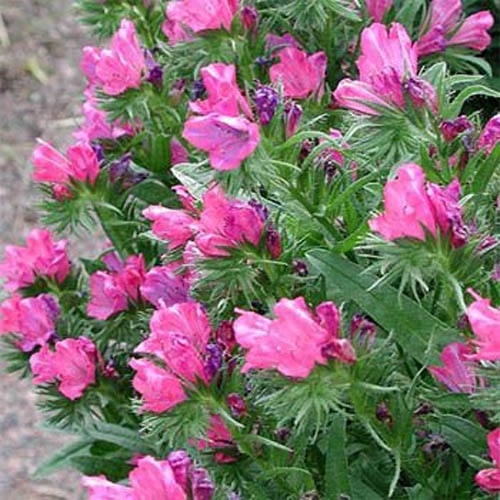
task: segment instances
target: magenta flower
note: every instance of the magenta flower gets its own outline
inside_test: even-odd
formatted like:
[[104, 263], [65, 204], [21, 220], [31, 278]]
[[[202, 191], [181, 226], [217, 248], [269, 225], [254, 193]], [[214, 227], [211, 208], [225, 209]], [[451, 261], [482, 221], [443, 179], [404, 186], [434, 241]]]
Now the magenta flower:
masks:
[[196, 221], [193, 217], [182, 210], [169, 209], [158, 205], [159, 206], [150, 206], [143, 211], [143, 214], [148, 220], [153, 221], [152, 232], [159, 238], [168, 241], [170, 249], [175, 249], [185, 245], [194, 235], [194, 225]]
[[6, 245], [4, 258], [0, 265], [0, 276], [6, 279], [4, 287], [7, 291], [14, 291], [33, 284], [37, 276], [53, 279], [61, 283], [68, 277], [70, 264], [66, 249], [68, 242], [64, 240], [54, 241], [51, 231], [45, 229], [34, 229], [28, 234], [25, 247]]
[[491, 154], [496, 145], [500, 142], [500, 113], [492, 118], [488, 121], [480, 135], [478, 143], [478, 148], [484, 150], [487, 155]]
[[352, 348], [347, 358], [339, 357], [348, 352], [345, 343], [350, 345], [348, 340], [338, 338], [339, 322], [339, 316], [335, 305], [330, 302], [321, 304], [316, 310], [316, 316], [310, 311], [303, 297], [292, 300], [282, 298], [274, 307], [275, 319], [271, 320], [253, 312], [238, 310], [241, 315], [235, 322], [233, 326], [237, 342], [244, 348], [248, 350], [245, 356], [245, 363], [242, 369], [243, 374], [252, 369], [278, 370], [282, 375], [299, 378], [307, 378], [316, 364], [327, 364], [324, 348], [329, 345], [328, 353], [333, 353], [333, 345], [339, 347], [336, 354], [342, 362], [354, 362]]
[[133, 255], [128, 257], [124, 265], [116, 274], [116, 284], [129, 298], [135, 301], [139, 300], [139, 289], [145, 280], [146, 274], [146, 269], [143, 256], [141, 254], [137, 255]]
[[108, 95], [118, 95], [129, 89], [140, 87], [143, 75], [147, 69], [144, 55], [141, 49], [134, 24], [130, 20], [123, 19], [119, 29], [113, 36], [109, 49], [101, 49], [94, 47], [85, 47], [81, 67], [88, 79], [91, 86], [97, 85]]
[[373, 19], [374, 22], [381, 23], [387, 11], [391, 8], [393, 4], [393, 0], [366, 0], [366, 5], [369, 16]]
[[184, 125], [183, 137], [195, 147], [208, 153], [211, 166], [215, 169], [221, 171], [237, 169], [244, 160], [254, 152], [260, 141], [260, 135], [258, 126], [244, 117], [223, 116], [215, 113], [211, 113], [205, 116], [198, 116], [189, 118]]
[[[326, 72], [327, 63], [327, 59], [324, 52], [318, 52], [312, 55], [308, 56], [306, 52], [293, 47], [288, 47], [279, 51], [277, 55], [280, 58], [280, 62], [272, 66], [269, 71], [271, 81], [275, 84], [282, 83], [284, 88], [284, 95], [291, 98], [304, 99], [313, 94], [318, 99], [322, 97], [324, 90], [323, 86]], [[296, 70], [300, 67], [300, 71]]]
[[197, 33], [208, 30], [215, 30], [224, 28], [229, 32], [234, 17], [238, 9], [239, 4], [238, 0], [176, 0], [168, 3], [166, 13], [166, 19], [162, 28], [164, 33], [168, 38], [170, 44], [174, 44], [192, 39], [192, 33]]
[[36, 297], [24, 298], [15, 294], [0, 304], [0, 335], [5, 334], [17, 334], [20, 338], [18, 344], [19, 348], [25, 352], [30, 352], [37, 346], [43, 346], [55, 333], [55, 324], [60, 312], [59, 306], [57, 300], [48, 294], [43, 294]]
[[474, 364], [469, 360], [472, 353], [470, 346], [457, 342], [447, 345], [444, 349], [441, 355], [441, 360], [444, 366], [431, 366], [427, 368], [433, 376], [437, 380], [447, 387], [450, 391], [454, 392], [471, 393], [475, 392], [477, 385]]
[[168, 460], [159, 461], [150, 456], [145, 456], [137, 461], [137, 467], [129, 473], [130, 487], [115, 484], [107, 480], [105, 476], [84, 476], [82, 480], [82, 485], [88, 490], [89, 500], [151, 500], [155, 499], [182, 500], [186, 500], [187, 496], [182, 486], [176, 481], [174, 473]]
[[458, 180], [454, 180], [446, 189], [431, 183], [426, 184], [425, 175], [421, 167], [415, 164], [405, 164], [398, 169], [396, 178], [387, 182], [384, 191], [384, 200], [385, 212], [369, 221], [370, 230], [380, 233], [387, 241], [407, 237], [425, 240], [425, 232], [424, 227], [435, 237], [438, 227], [443, 235], [451, 232], [452, 243], [456, 247], [462, 246], [467, 240], [467, 231], [463, 222], [461, 211], [458, 201], [460, 193], [460, 186]]
[[49, 144], [41, 140], [38, 140], [39, 144], [34, 151], [31, 158], [34, 167], [33, 179], [38, 182], [45, 182], [60, 185], [68, 184], [72, 180], [88, 183], [94, 185], [99, 173], [99, 162], [94, 151], [88, 142], [79, 142], [68, 149], [65, 157]]
[[102, 271], [98, 271], [90, 276], [90, 289], [91, 299], [87, 306], [87, 314], [90, 316], [100, 320], [106, 320], [111, 316], [128, 308], [128, 301], [126, 293], [122, 287], [118, 285], [115, 275]]
[[478, 348], [477, 353], [469, 357], [470, 359], [496, 361], [500, 360], [500, 309], [492, 307], [489, 299], [483, 299], [471, 289], [468, 290], [476, 300], [468, 307], [466, 313], [472, 330], [476, 337], [473, 342]]
[[406, 103], [405, 96], [406, 91], [416, 107], [427, 104], [435, 111], [437, 106], [435, 92], [431, 85], [417, 77], [417, 52], [403, 26], [397, 23], [393, 23], [389, 30], [383, 24], [375, 23], [363, 30], [361, 37], [361, 55], [356, 63], [359, 70], [359, 80], [343, 79], [333, 94], [336, 104], [365, 114], [378, 115], [379, 111], [376, 106], [404, 109]]
[[162, 304], [168, 307], [175, 304], [189, 301], [189, 283], [184, 276], [179, 273], [179, 264], [174, 263], [166, 266], [162, 266], [154, 267], [148, 271], [140, 288], [140, 292], [142, 297], [158, 308]]
[[134, 352], [154, 355], [163, 361], [171, 373], [183, 380], [194, 383], [198, 380], [207, 381], [204, 371], [204, 356], [211, 331], [208, 318], [201, 305], [193, 302], [189, 303], [178, 304], [168, 307], [160, 303], [158, 310], [154, 312], [150, 322], [151, 335], [139, 345]]
[[[221, 449], [234, 447], [235, 446], [233, 438], [223, 419], [220, 415], [211, 415], [209, 426], [206, 432], [206, 439], [201, 439], [197, 440], [197, 446], [198, 450], [202, 451], [208, 448]], [[214, 456], [216, 463], [221, 464], [234, 462], [236, 459], [232, 456], [219, 451]]]
[[97, 357], [97, 350], [92, 341], [85, 337], [69, 338], [55, 343], [55, 351], [51, 351], [46, 343], [41, 350], [30, 358], [30, 364], [34, 377], [33, 382], [38, 385], [58, 381], [60, 392], [69, 399], [74, 400], [80, 398], [87, 387], [95, 382], [95, 369]]
[[462, 7], [461, 0], [432, 0], [427, 18], [424, 23], [425, 34], [420, 37], [416, 44], [419, 57], [443, 51], [450, 45], [462, 45], [482, 52], [491, 42], [491, 38], [487, 32], [492, 26], [494, 21], [492, 15], [487, 11], [482, 11], [466, 18], [464, 22], [460, 25], [460, 19], [462, 15]]
[[243, 114], [251, 120], [252, 118], [252, 112], [248, 103], [238, 87], [236, 80], [236, 67], [233, 65], [229, 65], [221, 63], [213, 63], [201, 69], [201, 75], [203, 83], [207, 93], [207, 99], [190, 102], [190, 109], [197, 114], [204, 115], [211, 113], [215, 113], [226, 116], [233, 117], [237, 117]]
[[170, 162], [172, 166], [183, 163], [187, 163], [189, 160], [189, 154], [187, 150], [183, 145], [176, 137], [172, 137], [170, 144], [170, 157], [171, 161]]
[[475, 480], [476, 484], [482, 489], [491, 494], [498, 493], [500, 492], [500, 427], [488, 433], [487, 440], [489, 450], [489, 454], [496, 468], [484, 469], [476, 473]]
[[147, 359], [133, 359], [128, 363], [136, 372], [132, 381], [133, 388], [143, 397], [143, 402], [141, 406], [141, 410], [156, 413], [166, 412], [186, 399], [186, 395], [179, 378]]
[[462, 115], [453, 120], [448, 120], [444, 121], [440, 124], [439, 128], [446, 142], [451, 142], [457, 138], [461, 134], [469, 130], [473, 129], [473, 125], [465, 115]]

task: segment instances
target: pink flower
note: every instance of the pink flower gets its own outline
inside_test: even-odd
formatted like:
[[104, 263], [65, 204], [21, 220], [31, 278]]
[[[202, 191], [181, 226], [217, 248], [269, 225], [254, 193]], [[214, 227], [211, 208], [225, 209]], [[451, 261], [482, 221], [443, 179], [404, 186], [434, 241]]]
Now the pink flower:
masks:
[[476, 386], [476, 375], [473, 363], [469, 361], [472, 351], [470, 347], [462, 343], [456, 342], [448, 345], [444, 348], [441, 356], [441, 360], [444, 366], [430, 366], [428, 369], [434, 378], [446, 386], [450, 391], [455, 392], [471, 393], [475, 392]]
[[87, 314], [92, 317], [102, 320], [106, 320], [111, 316], [128, 308], [128, 302], [125, 290], [118, 284], [115, 276], [103, 271], [98, 271], [90, 276], [90, 287], [91, 299], [87, 306]]
[[185, 147], [182, 144], [176, 137], [172, 137], [170, 144], [170, 154], [171, 160], [170, 162], [173, 167], [178, 164], [185, 163], [189, 161], [189, 154]]
[[37, 346], [43, 346], [55, 333], [55, 324], [60, 312], [57, 300], [48, 294], [43, 294], [36, 297], [24, 298], [16, 294], [11, 297], [0, 304], [0, 335], [12, 333], [20, 335], [19, 348], [25, 352], [30, 352]]
[[470, 359], [495, 361], [500, 360], [500, 309], [492, 307], [489, 299], [483, 299], [472, 290], [467, 290], [473, 295], [476, 300], [468, 307], [466, 313], [473, 332], [477, 338], [473, 342], [478, 348], [476, 354], [470, 357]]
[[234, 17], [238, 9], [239, 0], [176, 0], [168, 3], [166, 13], [167, 18], [163, 26], [163, 31], [169, 39], [170, 44], [174, 44], [191, 39], [191, 32], [198, 33], [207, 30], [215, 30], [223, 28], [229, 31]]
[[386, 240], [394, 240], [399, 238], [408, 237], [425, 240], [424, 226], [435, 237], [438, 227], [443, 235], [451, 232], [452, 243], [456, 247], [461, 247], [467, 240], [467, 234], [458, 202], [460, 191], [460, 185], [456, 179], [446, 189], [431, 183], [426, 185], [424, 172], [419, 165], [409, 163], [402, 166], [398, 169], [396, 178], [387, 182], [384, 191], [384, 200], [385, 212], [381, 215], [370, 220], [369, 225], [371, 230], [380, 233]]
[[[292, 300], [282, 299], [273, 307], [276, 319], [271, 320], [252, 312], [237, 310], [241, 315], [234, 323], [234, 328], [236, 340], [242, 347], [248, 350], [242, 372], [246, 373], [251, 369], [263, 369], [270, 370], [275, 369], [285, 376], [304, 378], [308, 377], [316, 364], [327, 364], [327, 358], [324, 352], [324, 347], [340, 342], [337, 336], [339, 316], [334, 303], [322, 303], [316, 310], [317, 317], [308, 308], [303, 297]], [[346, 352], [344, 346], [339, 346], [338, 353]], [[351, 355], [349, 359], [341, 359], [341, 361], [353, 362]], [[343, 343], [348, 343], [347, 339], [342, 339]]]
[[492, 15], [489, 11], [480, 11], [466, 18], [465, 20], [458, 30], [448, 41], [448, 45], [460, 45], [482, 52], [491, 44], [491, 37], [488, 33], [488, 30], [491, 29], [494, 24], [494, 19]]
[[187, 489], [190, 470], [192, 466], [192, 461], [188, 454], [185, 450], [175, 450], [170, 452], [168, 456], [168, 461], [173, 471], [175, 478], [176, 482], [180, 484], [185, 491]]
[[368, 12], [369, 16], [373, 18], [374, 22], [381, 23], [387, 11], [391, 8], [393, 4], [393, 0], [366, 0], [366, 5]]
[[407, 92], [417, 108], [428, 102], [431, 109], [436, 110], [436, 97], [434, 89], [426, 82], [417, 77], [417, 52], [403, 26], [394, 22], [388, 31], [384, 24], [375, 23], [363, 30], [361, 37], [361, 55], [357, 61], [357, 66], [359, 70], [359, 80], [355, 81], [348, 79], [342, 80], [333, 94], [337, 105], [367, 114], [377, 115], [381, 112], [376, 107], [386, 107], [404, 109], [406, 104], [405, 92]]
[[[312, 55], [308, 56], [306, 52], [293, 47], [288, 47], [279, 51], [278, 56], [281, 61], [270, 68], [270, 79], [275, 85], [282, 81], [284, 88], [284, 95], [291, 98], [304, 99], [311, 95], [321, 98], [324, 92], [323, 86], [327, 64], [327, 59], [324, 52], [318, 52]], [[300, 67], [300, 71], [296, 70]]]
[[159, 461], [150, 456], [145, 456], [137, 461], [137, 467], [129, 473], [130, 487], [118, 485], [108, 481], [104, 476], [84, 476], [82, 480], [83, 486], [87, 488], [89, 493], [89, 500], [158, 500], [162, 499], [175, 500], [186, 500], [187, 496], [182, 486], [178, 484], [168, 460]]
[[208, 318], [201, 305], [196, 303], [182, 303], [168, 307], [162, 304], [152, 317], [150, 323], [151, 335], [137, 347], [134, 352], [152, 354], [164, 361], [168, 369], [176, 376], [193, 383], [198, 379], [207, 382], [204, 370], [204, 356], [211, 331]]
[[39, 144], [34, 151], [31, 159], [35, 167], [33, 175], [33, 179], [38, 182], [42, 182], [53, 183], [57, 185], [62, 185], [67, 184], [72, 180], [94, 184], [99, 174], [99, 163], [95, 153], [89, 143], [85, 142], [79, 142], [68, 149], [65, 157], [49, 144], [41, 140], [38, 140]]
[[172, 265], [154, 267], [148, 271], [142, 284], [140, 290], [142, 297], [150, 302], [158, 308], [162, 304], [168, 307], [175, 304], [189, 301], [189, 284], [185, 278], [178, 271], [179, 265]]
[[500, 142], [500, 113], [492, 118], [488, 121], [480, 135], [478, 143], [478, 148], [484, 150], [487, 155], [491, 154], [496, 145]]
[[78, 339], [70, 338], [55, 343], [55, 352], [49, 349], [46, 343], [41, 350], [30, 358], [30, 364], [32, 371], [35, 376], [33, 380], [34, 384], [42, 384], [52, 382], [56, 380], [60, 382], [59, 391], [69, 399], [74, 400], [80, 398], [87, 387], [95, 382], [95, 368], [97, 356], [97, 350], [92, 341], [85, 337], [79, 337]]
[[489, 433], [487, 437], [488, 446], [489, 450], [489, 454], [496, 468], [486, 469], [482, 470], [476, 474], [475, 479], [477, 486], [491, 494], [500, 492], [500, 428], [497, 428]]
[[114, 35], [111, 41], [110, 48], [102, 50], [94, 47], [85, 47], [81, 66], [88, 79], [90, 84], [100, 86], [107, 95], [118, 95], [129, 89], [141, 87], [142, 76], [146, 69], [145, 59], [139, 43], [134, 24], [130, 20], [123, 19], [119, 29]]
[[6, 278], [4, 288], [8, 291], [15, 291], [20, 288], [33, 284], [37, 276], [47, 277], [61, 283], [65, 280], [69, 273], [70, 262], [66, 250], [67, 240], [54, 241], [51, 231], [45, 229], [32, 229], [27, 237], [26, 247], [21, 247], [10, 245], [6, 246], [4, 258], [0, 265], [0, 276]]
[[237, 200], [230, 200], [218, 185], [208, 190], [203, 197], [203, 208], [197, 228], [195, 243], [202, 253], [209, 257], [227, 256], [228, 254], [224, 247], [237, 247], [242, 243], [247, 242], [257, 246], [262, 235], [264, 224], [255, 209], [248, 204]]
[[215, 169], [220, 171], [233, 170], [239, 167], [243, 161], [254, 152], [260, 141], [259, 127], [254, 123], [243, 117], [226, 116], [215, 113], [211, 113], [205, 116], [198, 116], [189, 118], [184, 125], [183, 137], [194, 146], [208, 153], [211, 166]]
[[193, 237], [194, 233], [193, 225], [196, 221], [193, 217], [182, 210], [169, 209], [158, 205], [156, 206], [150, 206], [143, 211], [143, 214], [148, 220], [153, 221], [152, 232], [159, 238], [169, 242], [169, 248], [173, 250], [186, 244], [187, 241]]
[[140, 254], [138, 255], [133, 255], [128, 257], [123, 268], [118, 271], [115, 276], [117, 286], [132, 300], [137, 301], [139, 297], [139, 289], [145, 280], [146, 274], [146, 269], [143, 256]]
[[161, 413], [169, 410], [186, 399], [186, 395], [179, 379], [174, 375], [147, 359], [132, 359], [129, 364], [136, 372], [132, 382], [134, 389], [143, 397], [143, 403], [140, 410], [156, 413]]
[[239, 88], [236, 81], [236, 67], [233, 65], [229, 65], [221, 63], [213, 63], [201, 69], [201, 75], [207, 94], [207, 99], [190, 102], [190, 109], [197, 114], [204, 115], [211, 113], [215, 113], [226, 116], [237, 117], [243, 114], [252, 120], [252, 113], [249, 105]]
[[416, 45], [418, 50], [419, 58], [436, 52], [441, 52], [451, 45], [460, 45], [480, 51], [485, 50], [491, 42], [491, 38], [487, 32], [493, 25], [494, 21], [493, 17], [489, 11], [482, 11], [466, 18], [460, 26], [460, 20], [462, 13], [462, 7], [461, 0], [432, 0], [428, 16], [424, 23], [425, 34], [419, 38]]

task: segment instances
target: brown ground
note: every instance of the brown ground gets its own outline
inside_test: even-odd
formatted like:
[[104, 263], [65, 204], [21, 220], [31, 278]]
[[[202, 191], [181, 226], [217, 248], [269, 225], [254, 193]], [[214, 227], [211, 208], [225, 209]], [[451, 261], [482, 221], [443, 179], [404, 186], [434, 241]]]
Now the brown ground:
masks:
[[[78, 25], [69, 0], [0, 0], [0, 106], [2, 119], [0, 125], [0, 255], [7, 242], [20, 242], [28, 230], [37, 223], [36, 192], [30, 179], [31, 169], [29, 157], [37, 137], [42, 137], [60, 146], [67, 145], [79, 114], [80, 98], [84, 83], [78, 67], [81, 47], [89, 41]], [[67, 442], [67, 438], [40, 428], [41, 420], [35, 409], [35, 398], [29, 381], [20, 381], [14, 376], [5, 375], [0, 364], [0, 499], [5, 500], [79, 499], [80, 495], [78, 474], [66, 471], [60, 472], [44, 480], [34, 480], [30, 476], [38, 464]]]

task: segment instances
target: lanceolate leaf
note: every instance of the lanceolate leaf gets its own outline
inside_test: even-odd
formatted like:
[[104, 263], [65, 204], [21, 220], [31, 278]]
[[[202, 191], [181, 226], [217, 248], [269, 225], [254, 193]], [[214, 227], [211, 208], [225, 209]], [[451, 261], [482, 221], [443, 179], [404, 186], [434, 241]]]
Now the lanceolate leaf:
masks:
[[415, 302], [404, 295], [400, 295], [396, 289], [391, 286], [383, 284], [371, 289], [377, 278], [363, 271], [361, 267], [340, 256], [324, 250], [316, 250], [309, 253], [308, 259], [312, 267], [324, 278], [328, 297], [339, 303], [346, 301], [353, 301], [387, 331], [392, 333], [396, 341], [407, 354], [424, 364], [437, 361], [440, 350], [438, 346], [444, 345], [457, 339], [458, 334]]

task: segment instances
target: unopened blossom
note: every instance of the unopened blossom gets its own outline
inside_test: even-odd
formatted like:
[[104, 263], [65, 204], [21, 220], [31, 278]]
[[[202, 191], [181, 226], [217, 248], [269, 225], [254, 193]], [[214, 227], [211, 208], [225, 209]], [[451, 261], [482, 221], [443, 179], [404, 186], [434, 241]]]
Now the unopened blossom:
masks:
[[454, 180], [448, 187], [444, 188], [432, 183], [426, 183], [425, 175], [421, 167], [415, 164], [405, 164], [398, 169], [396, 178], [387, 182], [384, 188], [384, 200], [385, 212], [369, 221], [369, 227], [374, 231], [380, 234], [387, 240], [394, 240], [399, 238], [408, 237], [425, 240], [425, 228], [435, 237], [438, 227], [442, 234], [451, 233], [452, 244], [456, 247], [461, 247], [467, 240], [467, 230], [463, 222], [461, 210], [459, 205], [460, 187], [458, 180]]
[[15, 334], [19, 339], [17, 344], [22, 351], [26, 352], [30, 352], [37, 346], [42, 346], [56, 333], [55, 329], [55, 325], [60, 313], [59, 305], [56, 299], [48, 294], [42, 294], [36, 297], [23, 298], [16, 294], [0, 303], [0, 335], [5, 334]]
[[303, 51], [293, 47], [288, 47], [281, 50], [277, 53], [280, 61], [271, 67], [269, 71], [271, 81], [275, 84], [282, 83], [285, 97], [297, 99], [305, 99], [312, 95], [317, 98], [321, 98], [324, 92], [323, 86], [326, 73], [327, 61], [327, 57], [323, 51], [310, 55]]
[[468, 307], [466, 312], [468, 320], [475, 337], [472, 342], [476, 345], [477, 349], [476, 353], [470, 357], [470, 359], [479, 360], [497, 361], [500, 360], [500, 309], [492, 307], [489, 299], [485, 299], [481, 297], [472, 290], [468, 290], [476, 300]]
[[374, 22], [381, 23], [387, 11], [391, 8], [393, 4], [393, 0], [366, 0], [366, 7], [369, 15], [373, 20]]
[[167, 411], [186, 400], [186, 395], [183, 386], [178, 377], [151, 361], [146, 359], [133, 359], [128, 363], [136, 372], [132, 380], [132, 384], [134, 388], [142, 397], [143, 402], [141, 406], [141, 410], [156, 413], [162, 413]]
[[335, 356], [341, 361], [348, 362], [354, 361], [352, 352], [347, 352], [347, 339], [338, 339], [339, 325], [339, 317], [337, 308], [333, 303], [327, 302], [319, 305], [315, 314], [309, 309], [303, 297], [292, 300], [282, 298], [274, 307], [274, 313], [277, 319], [269, 319], [252, 312], [239, 310], [240, 316], [234, 323], [235, 336], [238, 343], [247, 350], [242, 370], [243, 374], [252, 369], [278, 370], [283, 375], [299, 378], [304, 378], [308, 377], [316, 364], [327, 364], [327, 359], [324, 352], [325, 346], [330, 346], [329, 353], [333, 352], [334, 344], [338, 349]]
[[192, 39], [192, 34], [210, 30], [225, 29], [229, 32], [234, 17], [239, 7], [239, 0], [176, 0], [168, 2], [166, 12], [166, 19], [162, 28], [164, 33], [168, 38], [170, 44], [174, 44]]
[[375, 23], [363, 30], [361, 37], [361, 54], [356, 62], [359, 72], [359, 80], [344, 79], [339, 84], [333, 95], [336, 105], [354, 110], [364, 114], [379, 115], [378, 107], [386, 107], [400, 109], [404, 109], [406, 105], [405, 92], [410, 97], [416, 107], [427, 105], [435, 112], [437, 107], [437, 100], [435, 91], [429, 83], [419, 78], [417, 74], [417, 50], [413, 45], [407, 32], [401, 24], [393, 23], [389, 29], [383, 24]]
[[416, 46], [420, 57], [443, 51], [449, 46], [458, 45], [482, 51], [491, 43], [491, 38], [488, 33], [493, 24], [493, 17], [489, 11], [482, 11], [468, 17], [461, 23], [461, 18], [463, 13], [461, 0], [432, 0], [428, 15], [423, 24], [425, 32], [417, 41]]
[[478, 142], [478, 149], [483, 150], [489, 155], [500, 141], [500, 113], [489, 120], [483, 129], [480, 135]]
[[188, 485], [189, 476], [191, 469], [192, 465], [192, 461], [188, 454], [185, 450], [175, 450], [170, 452], [167, 458], [170, 465], [174, 474], [175, 479], [177, 483], [181, 485], [184, 490], [186, 490]]
[[208, 382], [204, 368], [204, 357], [211, 331], [207, 315], [200, 304], [191, 301], [191, 303], [175, 304], [168, 307], [162, 304], [154, 313], [150, 322], [151, 334], [137, 347], [134, 352], [154, 355], [164, 362], [169, 371], [180, 379], [194, 383], [198, 380]]
[[285, 133], [286, 140], [294, 135], [297, 130], [303, 115], [303, 111], [301, 106], [293, 101], [289, 101], [285, 103], [284, 111]]
[[259, 15], [257, 10], [251, 6], [247, 5], [242, 8], [241, 14], [241, 20], [244, 27], [246, 31], [253, 35], [256, 35], [258, 27], [259, 21]]
[[189, 154], [187, 150], [183, 145], [176, 137], [172, 137], [170, 144], [170, 162], [172, 166], [183, 163], [187, 163], [189, 160]]
[[444, 348], [441, 357], [442, 366], [430, 366], [428, 369], [433, 376], [437, 380], [447, 387], [450, 391], [454, 392], [471, 393], [475, 392], [477, 384], [477, 376], [474, 364], [469, 358], [473, 352], [470, 346], [459, 342], [455, 342], [448, 345]]
[[268, 125], [273, 118], [279, 104], [279, 96], [277, 91], [273, 88], [269, 86], [261, 86], [255, 90], [254, 100], [257, 110], [257, 114], [261, 125]]
[[90, 85], [100, 87], [106, 94], [114, 96], [122, 93], [129, 89], [140, 87], [143, 75], [147, 70], [144, 55], [139, 43], [135, 26], [130, 20], [122, 19], [119, 30], [112, 37], [109, 49], [100, 49], [93, 47], [85, 47], [81, 67], [89, 81]]
[[495, 467], [488, 469], [484, 469], [478, 472], [475, 477], [475, 481], [478, 486], [485, 491], [491, 494], [500, 493], [500, 427], [488, 433], [487, 439], [489, 454]]
[[457, 138], [462, 133], [473, 128], [473, 125], [465, 115], [462, 115], [453, 120], [445, 120], [440, 124], [439, 128], [446, 142], [450, 142]]
[[69, 399], [74, 400], [80, 398], [87, 387], [95, 382], [95, 373], [97, 357], [97, 350], [93, 342], [84, 336], [77, 338], [69, 338], [56, 342], [54, 352], [45, 343], [42, 349], [30, 357], [30, 365], [34, 376], [33, 383], [42, 384], [59, 381], [59, 391]]
[[208, 475], [206, 469], [202, 468], [194, 468], [191, 473], [191, 489], [193, 500], [211, 500], [215, 492], [215, 485]]
[[217, 449], [231, 448], [235, 448], [235, 444], [232, 436], [226, 424], [220, 415], [212, 415], [210, 419], [209, 426], [206, 432], [206, 439], [201, 439], [197, 440], [197, 446], [199, 450], [204, 450], [208, 448], [212, 448], [216, 450], [215, 457], [215, 461], [220, 464], [235, 462], [235, 457], [226, 454], [222, 451], [217, 451]]
[[129, 480], [130, 486], [124, 486], [115, 484], [107, 480], [104, 475], [96, 476], [84, 476], [82, 480], [83, 485], [87, 490], [89, 495], [88, 500], [168, 500], [187, 500], [187, 495], [183, 487], [176, 481], [174, 473], [168, 460], [158, 460], [150, 456], [146, 456], [137, 460], [137, 467], [132, 470], [129, 474]]
[[31, 160], [34, 166], [33, 179], [38, 182], [44, 182], [59, 185], [68, 184], [71, 180], [88, 183], [93, 186], [99, 174], [99, 161], [93, 149], [89, 143], [84, 141], [79, 142], [69, 148], [64, 156], [60, 153], [50, 144], [38, 139], [38, 145], [35, 149], [32, 155]]
[[67, 240], [54, 241], [52, 233], [46, 229], [32, 229], [26, 239], [26, 246], [6, 245], [4, 253], [4, 257], [0, 264], [0, 277], [5, 278], [4, 289], [11, 292], [30, 285], [34, 283], [37, 276], [53, 279], [61, 284], [69, 274], [70, 263], [67, 252]]

